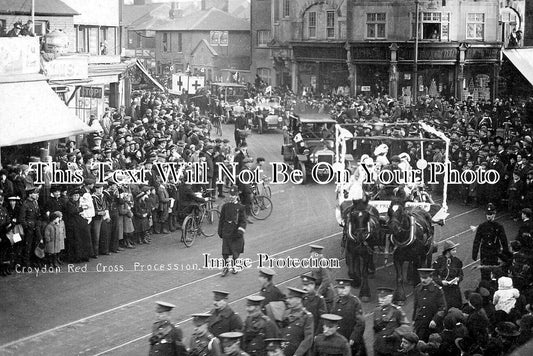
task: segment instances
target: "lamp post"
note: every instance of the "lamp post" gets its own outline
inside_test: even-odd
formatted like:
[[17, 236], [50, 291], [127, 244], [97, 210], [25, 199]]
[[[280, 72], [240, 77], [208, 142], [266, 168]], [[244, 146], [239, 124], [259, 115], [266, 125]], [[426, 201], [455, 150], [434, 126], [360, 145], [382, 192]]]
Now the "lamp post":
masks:
[[415, 44], [414, 53], [413, 72], [413, 76], [412, 80], [413, 86], [413, 104], [416, 105], [418, 96], [418, 57], [419, 35], [419, 8], [420, 2], [419, 0], [415, 0]]

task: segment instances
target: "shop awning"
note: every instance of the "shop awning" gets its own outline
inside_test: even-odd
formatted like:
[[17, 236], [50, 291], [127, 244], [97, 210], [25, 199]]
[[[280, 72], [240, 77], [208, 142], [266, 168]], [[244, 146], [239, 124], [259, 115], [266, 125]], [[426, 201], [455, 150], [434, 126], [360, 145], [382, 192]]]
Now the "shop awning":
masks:
[[50, 87], [46, 81], [29, 81], [27, 82], [8, 82], [0, 83], [0, 108], [0, 147], [32, 143], [67, 137], [94, 131], [73, 113]]
[[139, 69], [154, 85], [162, 91], [164, 91], [166, 90], [156, 79], [151, 76], [142, 63], [138, 60], [136, 60], [136, 64]]
[[507, 49], [503, 51], [505, 55], [522, 74], [533, 86], [533, 48], [520, 48], [518, 49]]

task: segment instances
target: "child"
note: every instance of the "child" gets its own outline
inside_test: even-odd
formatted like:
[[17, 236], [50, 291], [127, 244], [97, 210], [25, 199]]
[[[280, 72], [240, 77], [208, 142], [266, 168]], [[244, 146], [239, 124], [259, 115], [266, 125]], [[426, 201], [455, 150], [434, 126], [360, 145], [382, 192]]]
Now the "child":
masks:
[[515, 288], [513, 288], [513, 282], [511, 278], [507, 277], [500, 277], [498, 280], [498, 290], [494, 293], [493, 302], [496, 311], [501, 310], [509, 314], [514, 307], [516, 302], [520, 295], [519, 291]]
[[133, 241], [133, 233], [135, 232], [132, 218], [133, 218], [131, 195], [128, 193], [121, 193], [122, 203], [119, 208], [119, 212], [120, 216], [123, 220], [123, 232], [124, 236], [123, 241], [124, 247], [129, 248], [135, 248]]
[[63, 217], [61, 211], [56, 211], [50, 214], [50, 223], [46, 226], [44, 235], [45, 245], [45, 251], [48, 256], [48, 260], [52, 267], [57, 267], [60, 263], [58, 259], [58, 255], [64, 248], [65, 229], [64, 224], [61, 223], [62, 217]]

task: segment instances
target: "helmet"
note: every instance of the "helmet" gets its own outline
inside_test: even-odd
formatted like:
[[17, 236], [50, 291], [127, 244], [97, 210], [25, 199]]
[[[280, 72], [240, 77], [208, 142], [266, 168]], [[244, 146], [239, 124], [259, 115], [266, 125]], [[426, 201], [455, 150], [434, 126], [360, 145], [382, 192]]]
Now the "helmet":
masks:
[[489, 203], [487, 206], [486, 213], [489, 214], [495, 214], [496, 212], [496, 208], [494, 204], [493, 203]]

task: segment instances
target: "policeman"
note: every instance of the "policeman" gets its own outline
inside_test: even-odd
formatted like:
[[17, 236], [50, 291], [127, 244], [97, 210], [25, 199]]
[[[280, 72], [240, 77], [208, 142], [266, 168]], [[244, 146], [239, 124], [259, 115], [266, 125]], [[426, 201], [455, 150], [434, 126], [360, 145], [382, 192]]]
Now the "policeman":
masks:
[[[509, 254], [509, 250], [508, 243], [504, 228], [501, 224], [495, 221], [496, 209], [493, 203], [488, 203], [486, 214], [487, 221], [478, 226], [473, 244], [472, 257], [473, 261], [477, 260], [478, 252], [480, 252], [481, 265], [485, 266], [492, 265], [498, 265], [498, 256], [502, 254]], [[490, 281], [490, 270], [486, 269], [481, 269], [481, 279]]]
[[185, 356], [187, 353], [184, 344], [182, 343], [183, 335], [182, 331], [170, 322], [170, 313], [173, 308], [175, 308], [175, 305], [157, 300], [156, 305], [157, 320], [152, 327], [152, 335], [149, 340], [150, 344], [149, 356], [160, 355], [167, 356], [165, 355], [174, 356]]
[[27, 197], [21, 206], [18, 218], [19, 223], [22, 225], [24, 231], [23, 240], [23, 262], [25, 266], [30, 266], [31, 258], [36, 247], [41, 239], [40, 226], [40, 222], [39, 218], [40, 214], [40, 210], [38, 202], [39, 190], [35, 187], [28, 187], [26, 190]]
[[303, 305], [306, 310], [310, 312], [313, 316], [313, 320], [317, 322], [314, 323], [314, 335], [320, 334], [322, 325], [320, 317], [323, 314], [327, 313], [327, 310], [324, 298], [320, 295], [317, 295], [315, 289], [316, 284], [316, 280], [314, 277], [306, 275], [301, 275], [302, 289], [307, 292], [303, 299]]
[[280, 302], [285, 300], [285, 295], [281, 292], [279, 288], [275, 286], [273, 282], [273, 278], [275, 274], [275, 271], [269, 268], [260, 268], [258, 278], [261, 284], [260, 295], [265, 298], [262, 304], [262, 310], [266, 315], [266, 305], [272, 302]]
[[421, 340], [427, 342], [431, 333], [430, 329], [435, 329], [437, 325], [436, 320], [443, 317], [447, 308], [443, 290], [438, 284], [433, 281], [432, 275], [435, 270], [431, 268], [419, 268], [420, 282], [414, 289], [414, 301], [413, 314], [414, 330]]
[[363, 337], [365, 326], [365, 321], [362, 312], [362, 306], [360, 300], [355, 296], [351, 294], [351, 279], [336, 279], [335, 287], [336, 287], [338, 296], [336, 298], [332, 307], [332, 313], [336, 314], [342, 317], [339, 323], [339, 333], [347, 339], [352, 349], [352, 355], [366, 355], [366, 349]]
[[[335, 292], [333, 286], [333, 279], [331, 271], [327, 268], [323, 267], [314, 268], [311, 272], [311, 276], [316, 279], [316, 290], [317, 294], [323, 296], [325, 300], [328, 311], [332, 311], [331, 310], [332, 305], [335, 298]], [[319, 260], [324, 258], [323, 253], [324, 247], [319, 245], [309, 245], [310, 249], [311, 257]]]
[[265, 341], [267, 356], [285, 356], [284, 352], [283, 351], [283, 343], [287, 340], [280, 338], [270, 338], [263, 341]]
[[392, 304], [394, 289], [386, 287], [377, 288], [378, 298], [378, 305], [373, 313], [374, 344], [373, 346], [375, 355], [378, 356], [391, 355], [395, 353], [399, 344], [399, 340], [396, 339], [395, 329], [402, 325], [408, 325], [409, 322], [404, 312], [400, 306]]
[[296, 288], [288, 287], [289, 292], [287, 299], [287, 304], [289, 309], [285, 312], [282, 323], [283, 328], [281, 333], [283, 338], [287, 340], [287, 345], [284, 350], [285, 356], [303, 356], [311, 349], [313, 341], [313, 334], [314, 326], [313, 315], [310, 313], [303, 307], [302, 300], [306, 293], [305, 291]]
[[192, 315], [193, 319], [193, 325], [195, 326], [189, 342], [189, 356], [221, 356], [222, 354], [220, 342], [213, 334], [208, 331], [208, 321], [211, 315], [208, 313], [198, 313]]
[[220, 337], [222, 344], [224, 355], [229, 356], [250, 356], [242, 350], [240, 346], [243, 333], [241, 332], [227, 332], [221, 334]]
[[249, 296], [247, 299], [247, 304], [246, 309], [248, 315], [245, 321], [243, 342], [242, 343], [244, 351], [251, 355], [264, 356], [266, 355], [264, 339], [278, 337], [279, 335], [279, 330], [275, 322], [261, 312], [261, 305], [265, 298], [261, 296]]
[[242, 330], [243, 326], [242, 320], [238, 314], [234, 312], [228, 304], [228, 300], [229, 292], [216, 290], [214, 292], [214, 304], [215, 308], [210, 312], [211, 315], [208, 320], [208, 328], [211, 333], [218, 337], [222, 333]]
[[343, 317], [335, 314], [324, 314], [320, 317], [323, 321], [323, 332], [315, 337], [312, 356], [332, 356], [334, 355], [351, 356], [351, 349], [348, 340], [343, 336], [337, 332], [339, 328], [339, 323]]
[[[230, 188], [230, 199], [221, 208], [218, 227], [218, 234], [221, 239], [222, 237], [222, 255], [224, 260], [227, 263], [221, 275], [223, 277], [227, 275], [229, 271], [229, 266], [232, 266], [232, 273], [235, 274], [239, 272], [235, 268], [235, 261], [244, 250], [244, 235], [247, 224], [245, 213], [245, 208], [238, 200], [238, 188], [234, 186]], [[232, 260], [227, 260], [231, 258]]]

